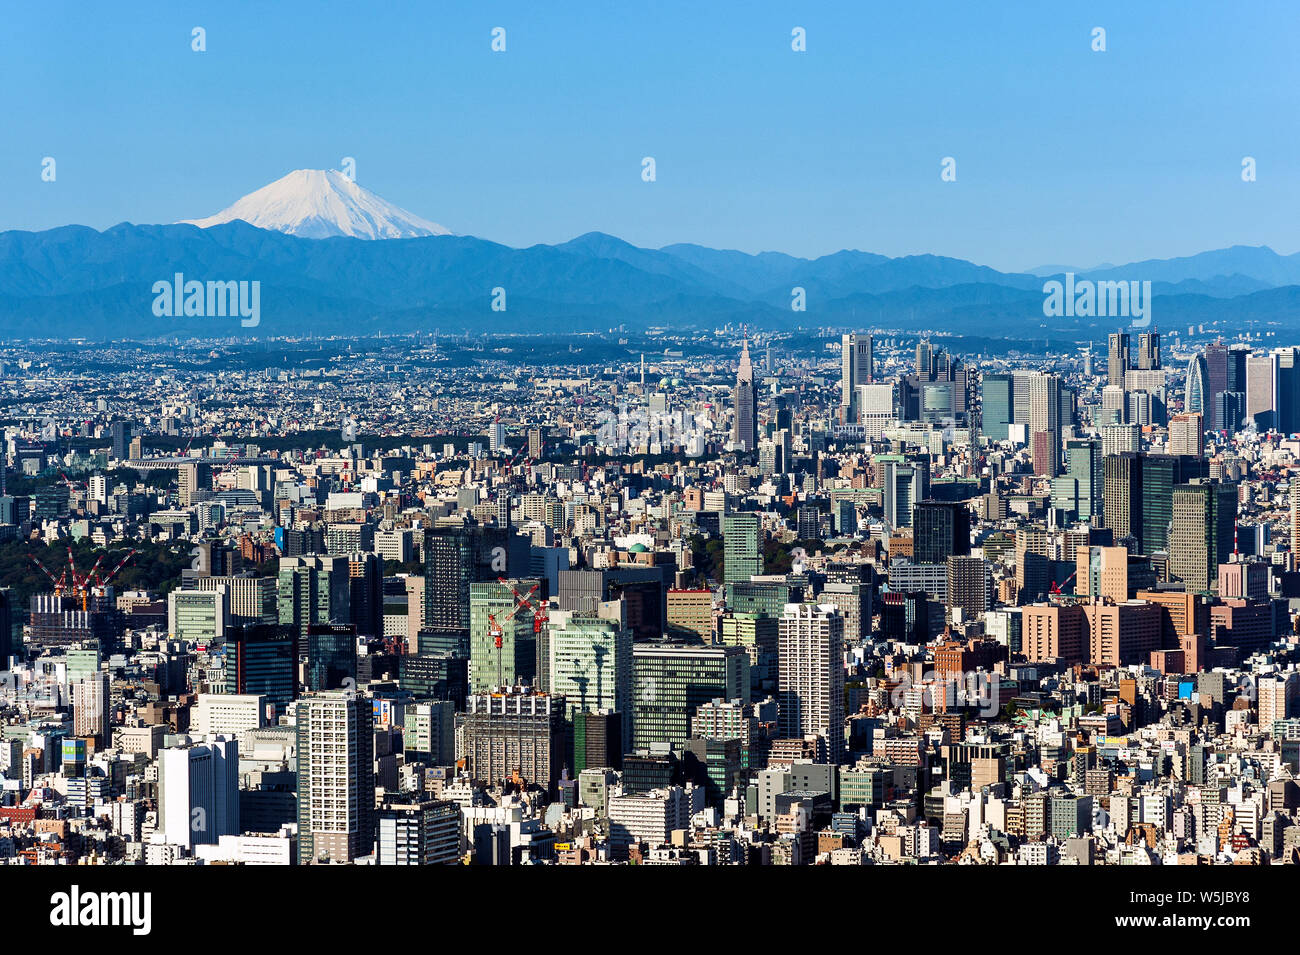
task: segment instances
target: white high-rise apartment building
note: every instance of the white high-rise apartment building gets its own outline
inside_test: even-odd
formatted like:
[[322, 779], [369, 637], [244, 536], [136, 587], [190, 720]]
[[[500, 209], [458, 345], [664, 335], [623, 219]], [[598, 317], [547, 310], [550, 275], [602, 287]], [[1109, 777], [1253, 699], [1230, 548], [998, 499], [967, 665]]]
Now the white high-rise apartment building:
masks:
[[203, 742], [188, 741], [181, 745], [161, 750], [158, 757], [160, 804], [157, 841], [190, 849], [199, 844], [216, 844], [223, 835], [240, 834], [239, 797], [238, 744], [232, 736], [210, 736]]
[[829, 759], [837, 763], [844, 751], [844, 696], [845, 676], [843, 654], [844, 619], [834, 605], [786, 604], [779, 625], [778, 653], [779, 657], [779, 726], [782, 737], [801, 738], [815, 735], [826, 739]]

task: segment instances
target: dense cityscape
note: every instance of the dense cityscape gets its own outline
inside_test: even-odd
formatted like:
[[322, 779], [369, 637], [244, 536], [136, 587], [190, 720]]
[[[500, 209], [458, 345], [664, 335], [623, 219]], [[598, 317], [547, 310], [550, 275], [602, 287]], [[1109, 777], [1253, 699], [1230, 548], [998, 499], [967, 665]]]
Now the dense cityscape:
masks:
[[1300, 463], [1300, 351], [1266, 332], [1119, 327], [1097, 342], [1035, 344], [866, 328], [666, 330], [544, 337], [477, 334], [360, 339], [11, 344], [0, 348], [4, 458], [0, 522], [0, 864], [942, 865], [1268, 865], [1300, 862], [1299, 496], [1290, 485]]

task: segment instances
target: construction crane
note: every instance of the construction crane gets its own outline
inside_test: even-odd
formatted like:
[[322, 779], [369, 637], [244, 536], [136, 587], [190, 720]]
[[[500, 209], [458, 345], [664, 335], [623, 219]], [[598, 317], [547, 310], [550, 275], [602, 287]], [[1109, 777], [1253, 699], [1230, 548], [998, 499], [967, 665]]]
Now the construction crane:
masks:
[[53, 584], [55, 595], [62, 596], [69, 593], [80, 601], [80, 608], [83, 612], [89, 610], [89, 597], [96, 591], [102, 591], [133, 556], [138, 552], [132, 548], [107, 575], [99, 576], [99, 568], [107, 554], [102, 554], [88, 573], [82, 575], [77, 572], [74, 555], [70, 546], [67, 551], [68, 563], [61, 574], [56, 578], [34, 554], [28, 554], [31, 559]]
[[545, 605], [539, 600], [535, 607], [531, 599], [534, 593], [538, 590], [540, 585], [534, 585], [526, 595], [521, 593], [503, 577], [499, 577], [497, 582], [510, 589], [517, 603], [517, 609], [526, 609], [532, 614], [534, 627], [534, 635], [539, 634], [548, 617], [548, 612]]
[[1050, 587], [1052, 595], [1062, 596], [1062, 588], [1070, 583], [1077, 575], [1077, 570], [1073, 572], [1062, 581], [1060, 583], [1052, 582]]
[[503, 648], [504, 628], [503, 623], [510, 623], [525, 604], [516, 603], [513, 608], [499, 621], [493, 613], [488, 612], [489, 628], [488, 633], [491, 638], [497, 651], [498, 663], [498, 674], [497, 687], [504, 687], [503, 669]]

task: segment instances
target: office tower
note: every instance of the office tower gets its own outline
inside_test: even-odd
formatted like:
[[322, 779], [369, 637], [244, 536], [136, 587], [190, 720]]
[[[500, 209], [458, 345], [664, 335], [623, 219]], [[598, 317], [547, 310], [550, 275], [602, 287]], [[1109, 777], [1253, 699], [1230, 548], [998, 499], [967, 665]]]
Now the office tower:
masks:
[[1184, 408], [1185, 413], [1200, 413], [1209, 426], [1213, 427], [1213, 409], [1207, 362], [1204, 354], [1198, 353], [1189, 362], [1186, 378]]
[[1270, 565], [1261, 561], [1236, 561], [1218, 565], [1218, 594], [1221, 599], [1232, 598], [1243, 598], [1253, 600], [1268, 600], [1270, 572]]
[[1300, 430], [1300, 349], [1292, 347], [1274, 350], [1274, 427], [1283, 434], [1290, 434]]
[[893, 529], [911, 526], [914, 503], [929, 497], [929, 465], [924, 459], [907, 461], [896, 458], [883, 460], [883, 498], [886, 523]]
[[859, 580], [839, 580], [829, 579], [817, 597], [820, 604], [835, 606], [844, 620], [844, 640], [846, 644], [855, 644], [870, 637], [873, 611], [872, 583]]
[[1129, 572], [1129, 552], [1126, 547], [1090, 545], [1077, 547], [1076, 560], [1075, 594], [1120, 603], [1130, 598]]
[[259, 624], [228, 628], [225, 645], [225, 689], [228, 694], [264, 695], [268, 705], [274, 706], [277, 715], [283, 714], [296, 695], [297, 683], [297, 637], [287, 626]]
[[751, 513], [725, 514], [723, 522], [724, 556], [724, 583], [729, 584], [739, 581], [748, 581], [751, 576], [761, 575], [763, 571], [763, 534], [759, 515]]
[[548, 624], [550, 690], [565, 701], [567, 718], [573, 722], [580, 713], [611, 712], [619, 715], [618, 749], [620, 753], [629, 751], [631, 740], [633, 649], [633, 632], [618, 620], [604, 619], [559, 611], [551, 613]]
[[915, 357], [916, 377], [922, 382], [931, 382], [935, 380], [937, 375], [936, 364], [936, 350], [928, 340], [919, 340], [916, 346]]
[[[410, 693], [418, 702], [448, 701], [461, 708], [469, 691], [469, 656], [445, 650], [430, 650], [420, 649], [416, 654], [404, 654], [399, 657], [399, 688]], [[425, 631], [429, 633], [440, 633], [435, 631]]]
[[949, 556], [970, 554], [970, 512], [964, 502], [931, 501], [918, 501], [914, 506], [912, 520], [914, 548], [913, 559], [915, 563], [933, 564], [944, 563]]
[[405, 704], [402, 716], [402, 747], [406, 763], [421, 762], [435, 766], [452, 766], [455, 760], [455, 734], [454, 719], [457, 705], [445, 700]]
[[640, 750], [659, 743], [681, 743], [689, 737], [691, 719], [699, 706], [716, 698], [749, 700], [750, 680], [748, 652], [742, 646], [707, 646], [664, 642], [655, 644], [637, 643], [633, 645], [632, 750]]
[[1126, 380], [1127, 372], [1131, 364], [1130, 347], [1130, 335], [1126, 332], [1117, 332], [1109, 334], [1108, 345], [1108, 383], [1122, 388], [1126, 388]]
[[226, 591], [226, 626], [256, 624], [278, 624], [277, 578], [253, 576], [249, 573], [225, 576], [201, 576], [193, 578], [188, 585], [192, 590], [203, 592]]
[[1102, 429], [1102, 457], [1127, 452], [1138, 453], [1141, 449], [1141, 431], [1136, 425], [1125, 424], [1106, 425]]
[[208, 464], [196, 462], [181, 464], [177, 469], [178, 495], [179, 504], [183, 509], [210, 496], [212, 485], [212, 467]]
[[306, 687], [309, 692], [343, 689], [355, 689], [357, 682], [357, 632], [355, 626], [350, 624], [310, 624], [307, 632]]
[[1199, 413], [1185, 413], [1172, 418], [1169, 423], [1169, 437], [1170, 453], [1174, 455], [1187, 455], [1198, 457], [1204, 456], [1204, 437], [1203, 416]]
[[1203, 412], [1212, 430], [1222, 430], [1225, 424], [1218, 418], [1216, 408], [1218, 396], [1228, 390], [1228, 361], [1229, 349], [1221, 342], [1216, 342], [1207, 346], [1203, 352], [1206, 371], [1206, 383]]
[[981, 376], [981, 417], [980, 430], [983, 435], [994, 441], [1004, 441], [1009, 439], [1009, 426], [1014, 420], [1014, 375], [1006, 373], [989, 373]]
[[578, 774], [588, 769], [597, 768], [621, 769], [623, 763], [623, 757], [629, 745], [630, 735], [625, 736], [625, 725], [630, 727], [630, 715], [612, 711], [576, 712], [572, 720], [573, 738], [573, 773]]
[[1091, 439], [1070, 439], [1066, 444], [1066, 474], [1053, 480], [1052, 500], [1053, 506], [1074, 515], [1078, 521], [1086, 523], [1100, 517], [1102, 486], [1102, 448], [1100, 443]]
[[425, 530], [424, 551], [424, 628], [442, 631], [468, 631], [470, 626], [470, 584], [477, 582], [495, 581], [501, 577], [519, 576], [529, 567], [529, 540], [507, 528], [468, 524], [461, 527], [437, 527]]
[[[1033, 456], [1035, 473], [1051, 477], [1059, 473], [1059, 462], [1061, 433], [1060, 412], [1060, 378], [1052, 374], [1039, 373], [1031, 376], [1029, 380], [1030, 399], [1028, 428]], [[1039, 435], [1047, 436], [1040, 439]]]
[[667, 593], [667, 633], [676, 639], [686, 639], [693, 636], [705, 643], [713, 643], [713, 591], [707, 589], [670, 589]]
[[1149, 333], [1139, 333], [1138, 340], [1138, 352], [1136, 368], [1142, 370], [1154, 370], [1161, 369], [1160, 334], [1157, 330]]
[[1143, 454], [1141, 462], [1140, 492], [1141, 496], [1140, 520], [1130, 531], [1139, 540], [1142, 554], [1150, 554], [1169, 549], [1169, 527], [1172, 516], [1173, 488], [1178, 485], [1208, 474], [1206, 464], [1202, 459], [1169, 455]]
[[460, 861], [461, 813], [458, 803], [442, 800], [397, 798], [383, 803], [377, 813], [376, 865], [454, 865]]
[[349, 602], [350, 622], [355, 625], [357, 633], [364, 636], [383, 636], [383, 564], [375, 553], [351, 552], [347, 557], [349, 580]]
[[992, 580], [990, 564], [981, 557], [963, 556], [949, 556], [947, 560], [947, 594], [946, 609], [951, 617], [955, 610], [960, 610], [964, 619], [969, 620], [976, 619], [992, 606]]
[[1116, 543], [1127, 537], [1140, 535], [1142, 524], [1142, 457], [1137, 454], [1126, 452], [1121, 454], [1107, 455], [1103, 461], [1103, 506], [1104, 526], [1113, 530]]
[[528, 455], [529, 459], [536, 461], [540, 460], [545, 442], [544, 430], [540, 428], [532, 428], [528, 430]]
[[567, 740], [564, 717], [565, 701], [546, 693], [539, 693], [527, 687], [504, 687], [501, 692], [486, 694], [472, 693], [467, 700], [465, 712], [457, 717], [458, 735], [463, 741], [462, 755], [466, 772], [473, 781], [488, 785], [496, 785], [519, 778], [526, 784], [536, 785], [553, 793], [566, 760]]
[[1267, 353], [1249, 354], [1246, 360], [1246, 414], [1248, 421], [1254, 423], [1259, 430], [1264, 431], [1275, 426], [1274, 416], [1275, 400], [1275, 356]]
[[732, 444], [746, 451], [753, 451], [757, 449], [758, 418], [757, 395], [752, 364], [749, 353], [747, 340], [742, 349], [736, 382], [733, 392], [734, 420], [732, 436]]
[[112, 458], [117, 461], [124, 461], [128, 459], [129, 445], [131, 438], [131, 431], [130, 424], [125, 421], [112, 421], [109, 426]]
[[192, 850], [195, 845], [218, 843], [222, 835], [240, 835], [238, 743], [233, 737], [217, 735], [200, 742], [187, 739], [180, 745], [163, 749], [158, 754], [158, 786], [159, 794], [158, 829], [166, 843]]
[[298, 637], [300, 652], [306, 652], [308, 627], [313, 624], [351, 623], [350, 598], [350, 580], [348, 562], [346, 557], [313, 555], [290, 558], [281, 557], [278, 574], [278, 607], [279, 623], [289, 627]]
[[1214, 416], [1220, 430], [1230, 437], [1234, 436], [1245, 421], [1246, 394], [1239, 391], [1223, 391], [1215, 396]]
[[299, 865], [320, 862], [348, 863], [374, 852], [375, 817], [374, 734], [371, 702], [347, 690], [323, 692], [303, 697], [295, 705], [298, 800]]
[[559, 590], [557, 601], [559, 609], [589, 616], [600, 616], [600, 604], [618, 600], [625, 602], [627, 626], [632, 628], [636, 640], [661, 639], [666, 628], [666, 597], [665, 572], [671, 569], [660, 566], [624, 566], [598, 570], [562, 570], [558, 572]]
[[862, 409], [859, 403], [858, 386], [873, 383], [873, 340], [870, 334], [847, 333], [842, 336], [841, 414], [841, 423], [856, 423], [860, 420]]
[[779, 622], [779, 665], [778, 726], [781, 737], [803, 739], [814, 735], [825, 741], [827, 760], [833, 763], [840, 762], [844, 751], [844, 708], [843, 619], [833, 605], [788, 604]]
[[538, 635], [534, 625], [534, 615], [530, 609], [521, 607], [515, 594], [526, 595], [533, 593], [532, 601], [537, 599], [535, 587], [540, 589], [540, 580], [524, 578], [501, 581], [478, 582], [470, 584], [470, 661], [471, 693], [489, 693], [496, 687], [535, 683], [538, 675], [537, 668]]
[[111, 739], [110, 713], [111, 709], [111, 688], [108, 672], [96, 671], [73, 683], [70, 688], [73, 720], [73, 735], [77, 737], [94, 737], [99, 746], [106, 745]]
[[489, 428], [489, 452], [494, 455], [501, 454], [505, 449], [505, 427], [498, 417], [492, 423]]
[[1237, 486], [1199, 478], [1173, 488], [1172, 521], [1169, 544], [1169, 567], [1172, 576], [1183, 581], [1189, 591], [1209, 591], [1217, 587], [1217, 565], [1227, 562], [1232, 551], [1237, 508]]
[[224, 638], [230, 617], [229, 594], [225, 588], [219, 586], [209, 590], [199, 590], [177, 589], [168, 594], [168, 631], [171, 638], [205, 647], [220, 643]]

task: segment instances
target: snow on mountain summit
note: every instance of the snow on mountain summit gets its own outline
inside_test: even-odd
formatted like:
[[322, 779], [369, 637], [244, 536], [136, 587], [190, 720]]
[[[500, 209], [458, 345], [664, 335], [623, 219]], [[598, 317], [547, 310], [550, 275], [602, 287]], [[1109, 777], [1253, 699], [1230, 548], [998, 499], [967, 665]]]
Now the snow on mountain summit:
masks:
[[366, 239], [404, 238], [452, 234], [447, 228], [399, 208], [360, 186], [338, 170], [302, 170], [295, 171], [245, 196], [227, 208], [210, 217], [181, 221], [204, 228], [236, 220], [242, 220], [256, 227], [306, 238], [345, 236]]

